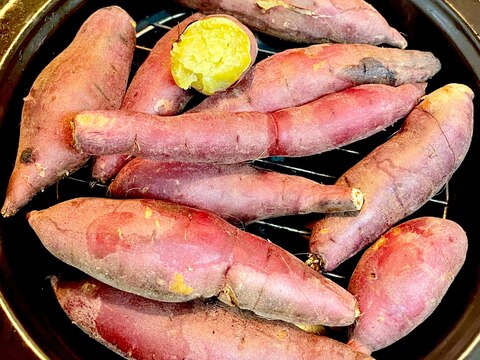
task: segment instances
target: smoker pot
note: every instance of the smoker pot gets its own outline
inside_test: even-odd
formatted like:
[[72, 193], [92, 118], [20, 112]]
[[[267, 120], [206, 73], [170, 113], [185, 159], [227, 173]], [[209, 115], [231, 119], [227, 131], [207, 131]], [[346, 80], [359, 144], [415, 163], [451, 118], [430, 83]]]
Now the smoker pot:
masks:
[[[56, 301], [49, 285], [49, 275], [75, 276], [76, 271], [52, 257], [42, 246], [25, 219], [26, 212], [47, 207], [61, 201], [80, 196], [105, 196], [105, 188], [90, 183], [89, 170], [88, 166], [38, 195], [14, 217], [0, 220], [0, 304], [29, 348], [33, 358], [58, 359], [115, 359], [120, 358], [90, 338], [68, 320]], [[168, 17], [190, 10], [175, 5], [173, 1], [41, 0], [2, 0], [0, 11], [0, 146], [1, 150], [0, 191], [2, 203], [14, 161], [18, 142], [19, 124], [23, 100], [36, 76], [55, 56], [67, 46], [84, 20], [98, 8], [114, 4], [121, 6], [137, 21], [139, 30], [146, 29], [150, 23], [159, 23], [139, 37], [139, 44], [150, 48], [169, 24], [174, 24], [176, 20]], [[466, 263], [436, 311], [422, 324], [403, 339], [385, 349], [372, 354], [378, 359], [480, 359], [480, 292], [479, 283], [480, 265], [479, 246], [480, 229], [475, 210], [480, 201], [479, 192], [475, 190], [474, 174], [478, 164], [479, 135], [475, 130], [471, 148], [464, 162], [443, 190], [411, 217], [423, 215], [445, 216], [459, 223], [466, 231], [470, 242]], [[383, 14], [392, 26], [404, 33], [409, 43], [409, 48], [433, 52], [442, 61], [442, 69], [429, 83], [428, 92], [450, 82], [464, 83], [475, 91], [475, 109], [479, 109], [480, 82], [480, 3], [476, 0], [452, 0], [448, 2], [437, 0], [372, 0], [371, 4]], [[259, 161], [257, 165], [302, 175], [326, 183], [333, 183], [337, 177], [389, 136], [396, 129], [392, 128], [384, 133], [342, 149], [303, 159], [276, 159]], [[269, 239], [298, 255], [307, 251], [308, 245], [302, 230], [307, 223], [312, 220], [312, 216], [297, 216], [256, 223], [248, 226], [247, 230]], [[259, 34], [262, 50], [260, 57], [292, 45]], [[345, 277], [334, 279], [345, 286], [358, 255], [339, 267], [337, 274]], [[135, 56], [134, 67], [139, 65], [147, 54], [142, 50], [138, 50]]]

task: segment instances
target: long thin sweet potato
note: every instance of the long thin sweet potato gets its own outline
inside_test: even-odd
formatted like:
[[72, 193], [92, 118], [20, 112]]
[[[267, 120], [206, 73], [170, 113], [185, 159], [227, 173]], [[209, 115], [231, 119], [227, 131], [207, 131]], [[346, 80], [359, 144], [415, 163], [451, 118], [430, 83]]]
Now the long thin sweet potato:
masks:
[[387, 127], [408, 114], [425, 92], [425, 84], [415, 83], [395, 87], [381, 84], [368, 84], [350, 88], [338, 93], [330, 94], [304, 105], [271, 113], [245, 112], [238, 113], [216, 112], [187, 113], [172, 117], [159, 117], [146, 114], [122, 111], [100, 111], [82, 112], [75, 117], [72, 123], [76, 148], [88, 154], [95, 155], [122, 153], [163, 161], [232, 163], [278, 155], [287, 156], [305, 156], [321, 153], [365, 138]]
[[395, 86], [416, 82], [425, 82], [434, 76], [441, 68], [441, 62], [431, 53], [426, 51], [397, 49], [358, 44], [322, 44], [301, 48], [294, 48], [277, 53], [257, 63], [239, 83], [224, 92], [208, 97], [190, 111], [228, 111], [232, 112], [249, 111], [270, 112], [307, 103], [327, 94], [337, 92], [357, 85], [373, 83]]
[[214, 215], [207, 212], [156, 200], [89, 198], [76, 198], [55, 205], [47, 209], [28, 213], [29, 223], [43, 244], [55, 257], [105, 283], [125, 291], [156, 300], [171, 302], [183, 302], [198, 298], [217, 297], [225, 303], [254, 311], [257, 315], [270, 319], [277, 319], [298, 324], [343, 326], [352, 324], [357, 314], [356, 299], [342, 287], [308, 267], [299, 259], [278, 246], [252, 234], [243, 231]]
[[[158, 115], [175, 115], [181, 112], [193, 96], [192, 92], [180, 88], [175, 82], [171, 73], [171, 61], [170, 50], [179, 36], [189, 24], [205, 16], [200, 13], [195, 13], [176, 25], [158, 40], [145, 60], [136, 72], [127, 88], [121, 107], [122, 109], [143, 112]], [[128, 155], [112, 154], [94, 158], [92, 169], [92, 177], [104, 184], [114, 177], [120, 169], [127, 161]]]
[[72, 146], [72, 135], [70, 129], [70, 119], [72, 115], [83, 110], [106, 109], [118, 109], [124, 96], [135, 46], [135, 24], [132, 18], [122, 9], [116, 6], [99, 9], [86, 20], [69, 46], [45, 67], [33, 84], [23, 106], [18, 150], [15, 164], [8, 187], [5, 202], [1, 211], [3, 216], [12, 216], [36, 194], [59, 180], [66, 175], [75, 171], [86, 163], [89, 158], [87, 154], [77, 152]]
[[328, 42], [351, 43], [387, 44], [402, 48], [407, 47], [407, 41], [398, 31], [390, 26], [386, 20], [373, 6], [362, 0], [345, 0], [341, 1], [327, 0], [302, 1], [298, 0], [221, 0], [210, 0], [206, 1], [192, 0], [176, 0], [181, 4], [207, 13], [224, 12], [234, 16], [247, 25], [258, 31], [289, 41], [309, 43]]
[[378, 147], [339, 178], [336, 184], [352, 186], [360, 189], [364, 194], [365, 204], [355, 217], [328, 214], [314, 225], [310, 242], [310, 251], [325, 270], [330, 271], [372, 242], [393, 225], [421, 207], [443, 187], [461, 164], [470, 146], [473, 129], [473, 90], [462, 84], [447, 84], [424, 97], [423, 101], [414, 109], [406, 119], [400, 131], [386, 142]]
[[465, 261], [468, 245], [468, 241], [465, 231], [456, 223], [450, 220], [432, 217], [421, 217], [404, 222], [386, 232], [363, 254], [352, 275], [348, 287], [349, 291], [358, 298], [361, 315], [352, 327], [348, 344], [353, 348], [368, 354], [386, 347], [405, 336], [429, 317], [440, 303]]
[[167, 303], [154, 301], [115, 289], [92, 279], [82, 280], [63, 280], [52, 276], [52, 285], [59, 304], [71, 321], [89, 336], [122, 356], [132, 359], [183, 359], [200, 360], [223, 359], [241, 359], [250, 360], [311, 358], [321, 360], [367, 360], [373, 358], [359, 352], [355, 352], [345, 344], [327, 337], [307, 333], [290, 324], [278, 321], [260, 319], [248, 312], [229, 307], [216, 302], [193, 301], [186, 303]]
[[125, 165], [109, 186], [109, 192], [113, 198], [148, 198], [159, 199], [210, 211], [234, 223], [247, 223], [266, 218], [315, 212], [316, 213], [358, 211], [363, 203], [363, 193], [346, 186], [324, 185], [300, 176], [288, 175], [273, 171], [262, 170], [244, 163], [234, 164], [167, 163], [138, 158]]

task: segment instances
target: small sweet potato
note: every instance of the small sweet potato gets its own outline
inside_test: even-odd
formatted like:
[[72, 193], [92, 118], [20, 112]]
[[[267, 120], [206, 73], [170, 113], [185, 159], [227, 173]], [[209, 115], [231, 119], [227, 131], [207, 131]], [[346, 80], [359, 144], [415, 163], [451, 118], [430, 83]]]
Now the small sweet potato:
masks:
[[207, 1], [191, 0], [176, 0], [181, 4], [208, 13], [227, 13], [234, 16], [247, 25], [258, 31], [289, 41], [308, 43], [329, 42], [350, 43], [387, 44], [402, 48], [407, 47], [407, 41], [399, 32], [390, 26], [386, 20], [373, 6], [362, 0], [345, 0], [341, 1], [325, 0], [304, 1], [292, 0], [281, 1], [277, 0], [211, 0]]
[[122, 9], [116, 6], [99, 9], [86, 20], [69, 46], [46, 66], [35, 80], [24, 103], [20, 128], [20, 138], [16, 160], [7, 191], [5, 202], [1, 211], [3, 216], [12, 216], [36, 194], [84, 165], [90, 159], [86, 153], [81, 154], [72, 147], [72, 135], [70, 129], [70, 121], [72, 115], [83, 110], [106, 109], [119, 109], [125, 93], [135, 46], [135, 24], [132, 18]]
[[150, 198], [170, 201], [176, 203], [210, 211], [233, 223], [247, 223], [266, 218], [315, 212], [335, 212], [358, 211], [363, 203], [363, 193], [346, 186], [326, 185], [298, 176], [283, 174], [278, 172], [259, 169], [244, 163], [232, 164], [170, 163], [159, 162], [152, 160], [137, 158], [128, 163], [118, 174], [109, 186], [109, 192], [113, 198]]
[[[176, 25], [158, 40], [145, 60], [140, 66], [134, 75], [126, 91], [121, 107], [123, 109], [158, 115], [175, 115], [181, 112], [193, 96], [192, 92], [180, 88], [175, 82], [171, 73], [171, 63], [170, 48], [189, 24], [204, 17], [202, 13], [195, 13]], [[93, 158], [92, 177], [102, 183], [106, 183], [116, 175], [121, 168], [128, 160], [128, 155], [114, 154]]]
[[361, 314], [352, 327], [348, 344], [353, 348], [368, 354], [386, 347], [408, 334], [428, 317], [437, 308], [465, 261], [468, 245], [468, 240], [464, 230], [456, 223], [450, 220], [432, 217], [421, 217], [404, 222], [386, 232], [361, 257], [350, 279], [348, 289], [358, 299]]
[[140, 113], [121, 111], [101, 111], [83, 112], [77, 115], [72, 123], [76, 148], [88, 154], [95, 155], [123, 153], [161, 161], [232, 163], [279, 155], [296, 157], [317, 154], [363, 139], [387, 127], [408, 114], [424, 94], [426, 85], [422, 83], [400, 85], [396, 87], [378, 84], [361, 85], [328, 95], [304, 105], [271, 113], [247, 112], [234, 113], [216, 112], [185, 113], [174, 117], [161, 117]]
[[93, 279], [81, 280], [63, 280], [52, 276], [51, 281], [58, 302], [70, 320], [92, 338], [122, 356], [134, 359], [183, 359], [200, 360], [223, 359], [241, 359], [250, 360], [311, 358], [321, 360], [367, 360], [371, 357], [351, 349], [345, 344], [330, 338], [307, 333], [290, 324], [278, 321], [260, 319], [249, 312], [229, 307], [217, 302], [192, 301], [187, 303], [169, 303], [154, 301], [115, 289]]
[[470, 146], [473, 130], [473, 90], [462, 84], [447, 84], [424, 97], [422, 102], [413, 110], [405, 120], [400, 131], [374, 150], [339, 178], [336, 184], [352, 186], [361, 190], [364, 194], [365, 204], [355, 217], [329, 214], [314, 224], [310, 241], [310, 252], [318, 259], [323, 269], [330, 271], [377, 239], [383, 233], [396, 223], [420, 208], [442, 188], [461, 164]]
[[410, 83], [427, 81], [441, 69], [441, 62], [431, 53], [426, 51], [397, 49], [358, 44], [322, 44], [299, 48], [289, 49], [268, 57], [254, 65], [242, 80], [226, 91], [208, 97], [190, 111], [194, 112], [205, 111], [227, 111], [232, 112], [249, 111], [270, 112], [305, 104], [322, 96], [362, 84], [384, 84], [394, 86]]
[[224, 91], [242, 78], [256, 60], [258, 49], [256, 38], [250, 29], [233, 17], [225, 14], [214, 14], [195, 21], [188, 25], [173, 44], [171, 51], [171, 73], [177, 85], [183, 89], [192, 88], [207, 96]]
[[28, 212], [28, 221], [45, 247], [57, 258], [103, 282], [122, 290], [155, 300], [171, 302], [183, 302], [198, 298], [218, 297], [222, 302], [250, 310], [262, 317], [281, 320], [298, 324], [344, 326], [352, 324], [357, 314], [356, 299], [342, 287], [305, 265], [303, 261], [274, 244], [254, 235], [241, 230], [222, 219], [208, 212], [156, 200], [89, 198], [77, 198], [54, 205], [46, 210]]

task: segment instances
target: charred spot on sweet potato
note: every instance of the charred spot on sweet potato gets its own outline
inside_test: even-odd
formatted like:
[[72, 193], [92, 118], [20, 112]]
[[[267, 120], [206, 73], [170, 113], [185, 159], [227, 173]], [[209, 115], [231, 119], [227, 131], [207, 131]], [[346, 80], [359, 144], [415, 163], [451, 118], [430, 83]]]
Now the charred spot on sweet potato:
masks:
[[355, 65], [348, 67], [344, 70], [344, 74], [349, 78], [354, 79], [354, 81], [360, 81], [368, 75], [368, 78], [372, 78], [372, 82], [390, 85], [396, 85], [397, 77], [397, 73], [393, 71], [387, 67], [381, 62], [372, 57], [366, 57], [361, 59], [358, 65]]
[[36, 160], [36, 155], [33, 148], [31, 147], [26, 147], [22, 152], [20, 156], [20, 159], [21, 163], [26, 164], [30, 164], [35, 162]]

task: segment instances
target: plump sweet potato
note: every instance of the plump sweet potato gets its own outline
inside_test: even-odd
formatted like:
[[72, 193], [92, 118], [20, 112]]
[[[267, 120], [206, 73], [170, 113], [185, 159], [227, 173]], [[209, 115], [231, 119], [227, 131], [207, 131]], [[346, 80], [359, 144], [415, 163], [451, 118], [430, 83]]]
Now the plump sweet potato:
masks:
[[323, 213], [334, 212], [358, 211], [363, 203], [363, 194], [357, 190], [346, 186], [326, 185], [298, 176], [283, 174], [278, 172], [259, 169], [244, 163], [232, 164], [169, 163], [137, 158], [127, 164], [118, 174], [107, 189], [113, 198], [150, 198], [170, 201], [176, 203], [210, 211], [233, 223], [247, 223], [266, 218], [315, 212]]
[[271, 113], [245, 112], [238, 113], [214, 112], [187, 113], [172, 117], [159, 117], [146, 114], [121, 111], [101, 111], [83, 112], [77, 115], [72, 123], [76, 148], [88, 154], [96, 155], [123, 153], [163, 161], [232, 163], [278, 155], [299, 157], [321, 153], [365, 138], [385, 128], [408, 114], [425, 92], [425, 84], [415, 83], [395, 87], [386, 85], [374, 84], [361, 85], [328, 95], [304, 105]]
[[389, 228], [421, 207], [443, 187], [461, 164], [470, 146], [473, 129], [473, 91], [463, 84], [448, 84], [428, 94], [406, 119], [400, 131], [386, 142], [378, 147], [339, 178], [336, 184], [352, 186], [360, 189], [364, 194], [365, 204], [355, 217], [328, 215], [314, 224], [310, 241], [310, 251], [320, 261], [321, 267], [329, 271], [334, 269], [341, 263], [375, 240]]
[[[121, 107], [123, 109], [158, 115], [174, 115], [180, 113], [192, 98], [194, 94], [179, 87], [175, 82], [171, 73], [171, 61], [170, 50], [179, 36], [189, 24], [204, 17], [202, 13], [195, 13], [176, 25], [158, 40], [145, 60], [135, 73], [126, 91]], [[93, 158], [92, 177], [102, 183], [106, 183], [113, 178], [127, 161], [128, 156], [121, 154], [113, 154]]]
[[407, 221], [389, 230], [363, 254], [351, 277], [348, 290], [358, 298], [361, 314], [352, 328], [348, 344], [353, 348], [368, 354], [388, 346], [408, 334], [428, 317], [437, 308], [465, 261], [468, 244], [467, 236], [461, 226], [450, 220], [432, 217], [422, 217]]
[[441, 62], [430, 52], [414, 50], [405, 50], [358, 44], [323, 44], [300, 48], [293, 48], [273, 55], [257, 63], [239, 83], [222, 93], [212, 95], [190, 110], [195, 112], [208, 110], [238, 112], [249, 111], [270, 112], [307, 103], [327, 94], [337, 92], [353, 86], [372, 83], [396, 86], [408, 83], [427, 81], [441, 69]]
[[211, 0], [207, 1], [189, 0], [177, 0], [180, 4], [208, 13], [228, 13], [234, 16], [247, 25], [258, 31], [289, 41], [309, 43], [328, 42], [351, 43], [387, 44], [402, 48], [407, 47], [407, 41], [398, 31], [391, 27], [385, 19], [373, 6], [362, 0], [348, 0], [340, 1], [324, 0], [306, 1], [284, 0], [250, 0], [246, 1], [226, 0]]
[[44, 68], [35, 81], [24, 103], [20, 129], [20, 138], [16, 160], [7, 191], [5, 202], [1, 211], [3, 216], [13, 215], [36, 194], [59, 180], [66, 175], [75, 171], [87, 162], [89, 155], [78, 153], [72, 146], [72, 136], [70, 128], [70, 117], [79, 111], [92, 109], [118, 109], [125, 93], [135, 46], [135, 24], [132, 18], [121, 8], [114, 6], [100, 9], [90, 16], [81, 27], [70, 45]]
[[77, 198], [54, 205], [46, 210], [28, 212], [28, 221], [45, 247], [57, 258], [118, 289], [156, 300], [171, 302], [183, 302], [198, 298], [216, 297], [228, 304], [251, 310], [260, 316], [300, 324], [344, 326], [353, 323], [357, 314], [356, 299], [342, 287], [306, 266], [301, 260], [274, 244], [252, 234], [243, 231], [214, 215], [207, 212], [155, 200], [91, 198]]
[[184, 89], [192, 88], [208, 96], [225, 90], [242, 78], [256, 60], [258, 49], [256, 38], [250, 29], [233, 17], [225, 14], [214, 14], [203, 18], [189, 24], [174, 43], [170, 52], [171, 56], [171, 73], [177, 85]]
[[134, 359], [190, 359], [194, 360], [229, 359], [246, 359], [250, 360], [308, 358], [323, 360], [361, 360], [373, 359], [369, 356], [354, 351], [345, 344], [327, 337], [307, 333], [290, 324], [279, 321], [263, 320], [248, 312], [229, 307], [217, 302], [192, 301], [187, 303], [169, 303], [154, 301], [118, 290], [93, 279], [70, 281], [52, 277], [52, 285], [59, 304], [73, 323], [94, 339], [122, 356]]

